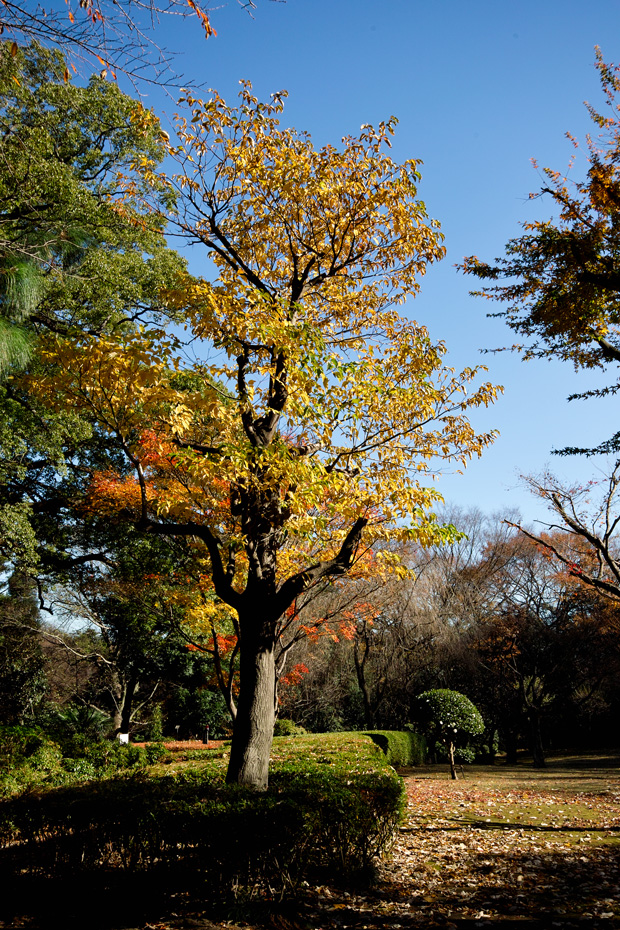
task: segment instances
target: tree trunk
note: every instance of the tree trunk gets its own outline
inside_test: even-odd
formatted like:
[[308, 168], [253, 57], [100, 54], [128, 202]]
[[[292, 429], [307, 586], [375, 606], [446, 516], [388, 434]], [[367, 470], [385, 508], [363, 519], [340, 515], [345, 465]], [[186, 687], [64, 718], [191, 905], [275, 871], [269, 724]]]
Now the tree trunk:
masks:
[[[354, 643], [354, 660], [358, 685], [362, 694], [364, 708], [365, 726], [369, 729], [375, 729], [376, 720], [365, 673], [366, 664], [370, 650], [370, 645], [366, 636], [364, 642], [360, 645], [360, 637], [357, 636]], [[360, 657], [360, 651], [362, 651], [362, 655]]]
[[448, 748], [449, 754], [450, 768], [451, 776], [452, 780], [457, 780], [456, 764], [455, 763], [454, 750], [455, 748], [453, 743], [449, 742]]
[[227, 778], [227, 782], [250, 786], [258, 790], [265, 790], [268, 786], [268, 774], [275, 716], [276, 675], [275, 670], [275, 636], [266, 634], [258, 642], [254, 630], [241, 622], [242, 636], [240, 658], [240, 690], [234, 727]]
[[536, 710], [532, 709], [529, 714], [530, 744], [534, 767], [538, 768], [542, 768], [546, 767], [545, 757], [542, 739], [540, 715]]
[[138, 681], [137, 677], [131, 676], [126, 685], [124, 698], [121, 713], [121, 733], [128, 733], [133, 712], [133, 704], [135, 695], [138, 685]]
[[134, 697], [138, 686], [138, 679], [135, 675], [126, 680], [123, 676], [118, 676], [115, 683], [117, 687], [117, 697], [115, 711], [113, 719], [114, 735], [117, 736], [121, 733], [126, 734], [129, 730], [133, 708]]
[[506, 754], [505, 763], [509, 765], [517, 764], [518, 760], [517, 753], [517, 736], [515, 732], [511, 731], [504, 731], [502, 734], [502, 744]]
[[[273, 482], [267, 466], [262, 464], [258, 455], [254, 478], [259, 489], [247, 491], [244, 484], [237, 487], [234, 511], [242, 515], [241, 523], [246, 540], [245, 547], [248, 558], [248, 580], [243, 594], [238, 594], [219, 577], [220, 589], [238, 615], [240, 689], [226, 782], [252, 787], [257, 790], [267, 790], [276, 703], [276, 667], [275, 654], [279, 619], [300, 594], [316, 579], [344, 574], [350, 567], [363, 529], [367, 522], [366, 518], [358, 518], [346, 537], [337, 556], [325, 562], [319, 562], [290, 577], [282, 584], [277, 584], [277, 555], [284, 538], [280, 530], [286, 521], [280, 487]], [[262, 444], [270, 415], [254, 424], [248, 434], [253, 444]], [[213, 557], [217, 563], [220, 557], [217, 545], [212, 545]], [[239, 356], [240, 366], [245, 356]]]

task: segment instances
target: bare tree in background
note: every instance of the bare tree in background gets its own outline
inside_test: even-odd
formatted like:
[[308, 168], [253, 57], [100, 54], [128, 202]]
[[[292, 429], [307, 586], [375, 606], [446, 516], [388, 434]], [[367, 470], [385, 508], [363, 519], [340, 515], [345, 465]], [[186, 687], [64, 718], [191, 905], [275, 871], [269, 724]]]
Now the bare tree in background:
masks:
[[[0, 7], [0, 35], [11, 42], [15, 51], [19, 45], [36, 42], [48, 48], [58, 49], [67, 57], [70, 69], [77, 71], [81, 65], [115, 79], [121, 74], [127, 77], [136, 89], [145, 82], [173, 87], [179, 85], [180, 78], [173, 67], [176, 52], [159, 44], [158, 30], [165, 20], [174, 17], [189, 20], [188, 28], [197, 27], [206, 39], [218, 35], [212, 24], [211, 11], [198, 0], [68, 0], [61, 2], [54, 0], [44, 5], [23, 0], [2, 0]], [[254, 0], [236, 0], [243, 9], [251, 13], [256, 7]], [[68, 68], [65, 76], [67, 81], [70, 76]]]
[[527, 482], [534, 494], [547, 502], [553, 518], [545, 527], [547, 531], [538, 534], [515, 523], [519, 531], [547, 551], [566, 574], [580, 583], [594, 589], [601, 595], [615, 602], [620, 602], [620, 504], [618, 498], [620, 486], [620, 463], [616, 463], [611, 473], [600, 482], [591, 481], [582, 486], [564, 487], [552, 474], [547, 473], [540, 478], [528, 478]]

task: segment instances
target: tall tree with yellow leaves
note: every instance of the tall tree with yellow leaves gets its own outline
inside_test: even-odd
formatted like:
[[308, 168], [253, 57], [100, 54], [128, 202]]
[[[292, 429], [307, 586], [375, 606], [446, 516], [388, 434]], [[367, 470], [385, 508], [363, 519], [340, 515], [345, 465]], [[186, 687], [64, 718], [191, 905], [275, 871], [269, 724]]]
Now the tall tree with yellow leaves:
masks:
[[314, 587], [341, 575], [399, 571], [396, 544], [414, 538], [428, 545], [453, 536], [454, 527], [440, 526], [430, 510], [439, 497], [430, 477], [446, 462], [463, 464], [490, 444], [494, 434], [477, 435], [466, 417], [468, 410], [491, 402], [497, 390], [489, 383], [470, 388], [478, 372], [470, 368], [457, 375], [441, 363], [445, 347], [395, 308], [416, 293], [427, 264], [443, 257], [441, 235], [416, 196], [418, 163], [395, 164], [387, 152], [395, 120], [344, 139], [341, 147], [314, 148], [309, 135], [280, 127], [283, 93], [261, 104], [244, 83], [239, 107], [229, 107], [216, 93], [205, 103], [186, 95], [190, 114], [179, 119], [177, 145], [170, 148], [181, 169], [172, 182], [183, 204], [172, 218], [186, 237], [202, 244], [216, 262], [214, 282], [185, 280], [168, 297], [169, 305], [184, 312], [192, 349], [191, 356], [168, 331], [130, 329], [114, 338], [84, 339], [79, 344], [50, 334], [44, 352], [45, 371], [30, 386], [50, 403], [69, 407], [104, 430], [134, 473], [94, 472], [80, 507], [130, 520], [146, 533], [184, 537], [192, 541], [217, 598], [236, 613], [240, 644], [240, 691], [227, 779], [261, 789], [267, 786], [276, 692], [275, 649], [284, 612]]

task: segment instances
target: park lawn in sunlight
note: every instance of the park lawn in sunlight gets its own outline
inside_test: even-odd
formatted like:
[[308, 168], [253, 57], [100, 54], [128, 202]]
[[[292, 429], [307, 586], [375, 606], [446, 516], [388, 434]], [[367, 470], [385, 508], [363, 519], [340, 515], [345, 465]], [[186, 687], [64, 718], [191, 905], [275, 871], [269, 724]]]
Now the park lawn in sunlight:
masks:
[[310, 926], [375, 928], [400, 927], [440, 927], [451, 928], [503, 926], [525, 928], [620, 927], [620, 760], [619, 756], [553, 757], [545, 770], [536, 770], [529, 764], [466, 767], [462, 780], [451, 782], [447, 765], [426, 766], [404, 773], [408, 800], [406, 818], [395, 844], [392, 859], [383, 866], [380, 883], [371, 892], [345, 897], [330, 889], [314, 889], [315, 918]]

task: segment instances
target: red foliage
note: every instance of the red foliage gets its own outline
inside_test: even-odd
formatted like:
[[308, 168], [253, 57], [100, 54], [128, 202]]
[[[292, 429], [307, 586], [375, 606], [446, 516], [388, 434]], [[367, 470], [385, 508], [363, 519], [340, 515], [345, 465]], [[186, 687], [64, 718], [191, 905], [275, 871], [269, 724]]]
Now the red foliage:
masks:
[[293, 686], [299, 684], [305, 674], [308, 674], [309, 670], [307, 666], [302, 663], [297, 663], [288, 674], [281, 677], [280, 680], [280, 684], [284, 686]]

